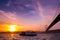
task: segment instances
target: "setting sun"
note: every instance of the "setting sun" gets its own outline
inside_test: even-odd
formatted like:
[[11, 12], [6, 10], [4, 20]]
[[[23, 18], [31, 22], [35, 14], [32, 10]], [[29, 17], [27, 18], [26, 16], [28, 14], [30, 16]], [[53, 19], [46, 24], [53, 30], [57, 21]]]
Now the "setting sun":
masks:
[[10, 25], [10, 27], [9, 31], [12, 32], [16, 31], [16, 25]]

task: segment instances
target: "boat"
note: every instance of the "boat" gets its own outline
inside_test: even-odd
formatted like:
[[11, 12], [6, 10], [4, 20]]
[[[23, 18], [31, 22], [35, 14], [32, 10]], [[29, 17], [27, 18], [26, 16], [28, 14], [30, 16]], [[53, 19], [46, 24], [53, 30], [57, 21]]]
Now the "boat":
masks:
[[23, 36], [37, 36], [37, 33], [36, 32], [32, 32], [28, 31], [26, 32], [22, 32], [18, 35]]

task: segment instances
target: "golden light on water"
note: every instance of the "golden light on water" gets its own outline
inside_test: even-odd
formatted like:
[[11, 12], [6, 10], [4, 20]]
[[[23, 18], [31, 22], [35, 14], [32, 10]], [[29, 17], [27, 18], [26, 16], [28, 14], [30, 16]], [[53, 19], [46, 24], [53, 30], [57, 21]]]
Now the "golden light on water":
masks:
[[16, 25], [11, 25], [8, 27], [10, 27], [9, 31], [11, 32], [15, 32], [16, 30]]

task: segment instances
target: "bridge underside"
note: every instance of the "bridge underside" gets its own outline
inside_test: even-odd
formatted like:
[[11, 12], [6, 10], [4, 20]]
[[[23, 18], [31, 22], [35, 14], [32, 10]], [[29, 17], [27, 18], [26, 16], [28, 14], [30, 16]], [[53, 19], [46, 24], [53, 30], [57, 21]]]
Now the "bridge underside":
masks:
[[60, 21], [60, 13], [53, 21], [48, 27], [46, 31], [46, 32], [54, 25], [58, 22]]

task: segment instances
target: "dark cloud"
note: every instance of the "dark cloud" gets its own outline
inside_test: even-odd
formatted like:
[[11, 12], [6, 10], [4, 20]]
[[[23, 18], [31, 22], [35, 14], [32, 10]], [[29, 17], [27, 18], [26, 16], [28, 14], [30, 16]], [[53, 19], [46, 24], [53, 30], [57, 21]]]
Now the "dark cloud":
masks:
[[0, 0], [0, 5], [5, 5], [8, 1], [9, 0]]
[[[34, 3], [30, 0], [0, 0], [0, 5], [1, 3], [0, 10], [9, 11], [13, 11], [20, 12], [24, 11], [23, 12], [27, 11], [34, 10], [33, 5], [32, 4]], [[33, 6], [30, 6], [28, 5], [32, 5]]]

